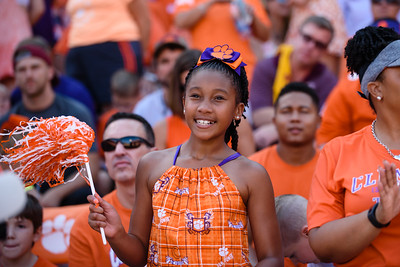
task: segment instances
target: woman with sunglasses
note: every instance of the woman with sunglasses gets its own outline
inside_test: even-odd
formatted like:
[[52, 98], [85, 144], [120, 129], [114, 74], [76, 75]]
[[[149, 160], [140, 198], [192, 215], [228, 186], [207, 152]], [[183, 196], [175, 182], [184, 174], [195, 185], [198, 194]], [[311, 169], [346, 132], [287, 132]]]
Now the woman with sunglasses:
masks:
[[[190, 70], [186, 78], [183, 106], [186, 121], [191, 131], [190, 139], [178, 147], [152, 152], [142, 158], [137, 171], [136, 182], [136, 199], [131, 218], [129, 233], [125, 232], [114, 209], [98, 196], [88, 198], [91, 203], [90, 208], [89, 223], [92, 228], [99, 231], [99, 227], [103, 227], [108, 241], [119, 258], [129, 266], [162, 266], [166, 265], [217, 266], [250, 266], [247, 224], [249, 218], [251, 225], [259, 266], [283, 266], [283, 260], [279, 229], [275, 212], [273, 190], [268, 174], [262, 166], [237, 153], [238, 135], [236, 130], [248, 101], [248, 81], [240, 53], [234, 51], [226, 45], [206, 49], [201, 55], [196, 67]], [[231, 141], [232, 149], [226, 144]]]
[[326, 144], [321, 152], [311, 187], [308, 208], [309, 240], [314, 252], [321, 260], [335, 263], [339, 266], [400, 266], [400, 189], [398, 183], [400, 176], [400, 86], [400, 37], [393, 29], [378, 27], [367, 27], [358, 31], [353, 38], [349, 40], [345, 49], [348, 71], [358, 73], [361, 83], [362, 97], [369, 101], [370, 105], [376, 114], [376, 120], [370, 125], [352, 134], [336, 138]]

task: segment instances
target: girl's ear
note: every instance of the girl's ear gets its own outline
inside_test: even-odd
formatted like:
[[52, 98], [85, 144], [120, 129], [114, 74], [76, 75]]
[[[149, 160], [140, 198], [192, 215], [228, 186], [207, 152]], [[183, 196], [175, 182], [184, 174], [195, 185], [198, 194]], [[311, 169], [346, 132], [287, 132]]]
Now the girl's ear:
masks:
[[243, 103], [239, 103], [236, 108], [234, 116], [236, 119], [237, 117], [241, 118], [244, 111], [245, 106], [244, 105]]
[[379, 81], [375, 81], [373, 82], [369, 82], [367, 86], [367, 89], [368, 91], [371, 95], [371, 97], [377, 99], [377, 98], [382, 99], [383, 97], [382, 83]]

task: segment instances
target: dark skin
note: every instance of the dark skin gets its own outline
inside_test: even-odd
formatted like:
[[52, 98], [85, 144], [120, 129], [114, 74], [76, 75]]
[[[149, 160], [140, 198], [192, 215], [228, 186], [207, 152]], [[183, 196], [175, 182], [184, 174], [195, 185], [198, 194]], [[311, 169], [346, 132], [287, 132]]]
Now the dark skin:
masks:
[[[244, 104], [236, 102], [236, 91], [232, 86], [230, 80], [220, 73], [208, 71], [200, 71], [192, 75], [185, 97], [186, 118], [192, 131], [191, 137], [182, 147], [176, 165], [185, 168], [196, 168], [214, 166], [235, 152], [224, 143], [224, 134], [228, 125], [235, 116], [243, 113]], [[99, 227], [103, 227], [108, 241], [119, 258], [130, 266], [142, 266], [146, 264], [153, 212], [152, 205], [152, 191], [156, 182], [166, 170], [170, 168], [177, 148], [152, 152], [144, 156], [139, 163], [136, 179], [136, 200], [132, 213], [129, 232], [125, 232], [122, 226], [118, 215], [112, 207], [99, 197], [87, 197], [91, 203], [90, 208], [89, 223], [93, 229], [99, 231]], [[283, 257], [279, 230], [275, 212], [273, 190], [268, 174], [262, 166], [242, 156], [222, 166], [222, 168], [236, 186], [246, 206], [254, 238], [258, 261], [258, 266], [283, 266]], [[195, 116], [213, 118], [213, 124], [208, 130], [198, 126]], [[204, 80], [203, 73], [209, 78]], [[100, 207], [95, 207], [97, 202]]]

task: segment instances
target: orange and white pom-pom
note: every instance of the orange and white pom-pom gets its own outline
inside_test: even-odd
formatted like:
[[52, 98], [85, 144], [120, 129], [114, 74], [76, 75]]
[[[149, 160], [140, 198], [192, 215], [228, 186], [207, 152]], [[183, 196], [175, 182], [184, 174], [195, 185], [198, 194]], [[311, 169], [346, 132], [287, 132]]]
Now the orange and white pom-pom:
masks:
[[[17, 126], [9, 135], [15, 140], [15, 145], [10, 148], [4, 148], [6, 154], [0, 157], [0, 162], [8, 163], [11, 169], [19, 175], [23, 180], [25, 187], [37, 183], [41, 184], [45, 181], [52, 187], [64, 182], [64, 173], [67, 168], [73, 166], [77, 167], [86, 163], [89, 162], [88, 153], [91, 146], [94, 141], [95, 135], [93, 129], [86, 124], [71, 116], [62, 116], [46, 119], [32, 119], [28, 122], [24, 122], [21, 126]], [[22, 135], [23, 139], [17, 140], [12, 135]]]

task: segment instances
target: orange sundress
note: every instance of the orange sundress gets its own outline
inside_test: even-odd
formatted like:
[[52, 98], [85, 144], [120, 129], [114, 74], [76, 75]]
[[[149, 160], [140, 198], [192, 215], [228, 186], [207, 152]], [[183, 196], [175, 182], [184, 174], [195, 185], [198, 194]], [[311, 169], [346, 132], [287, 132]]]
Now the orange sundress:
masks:
[[155, 184], [153, 190], [153, 216], [148, 255], [148, 266], [172, 266], [177, 265], [182, 266], [251, 266], [249, 259], [247, 224], [247, 212], [239, 191], [220, 166], [239, 157], [239, 153], [234, 154], [215, 166], [197, 169], [183, 168], [175, 165], [181, 146], [179, 146], [175, 155], [173, 166], [167, 170]]

